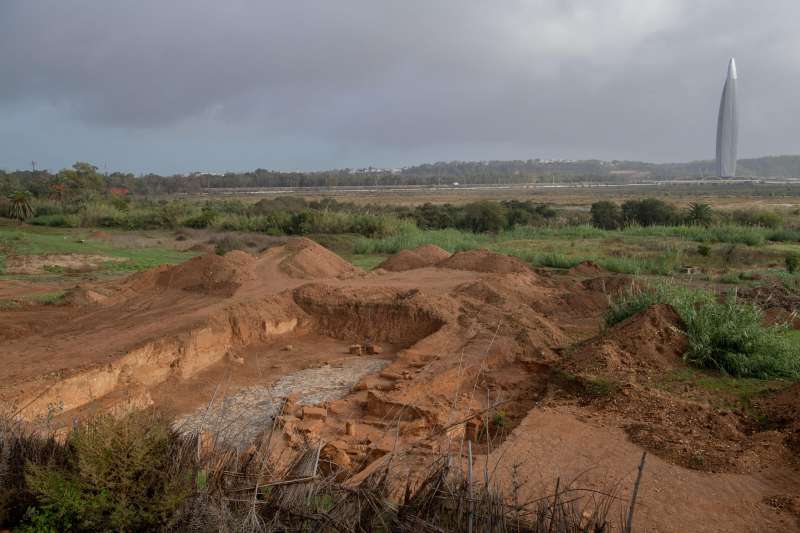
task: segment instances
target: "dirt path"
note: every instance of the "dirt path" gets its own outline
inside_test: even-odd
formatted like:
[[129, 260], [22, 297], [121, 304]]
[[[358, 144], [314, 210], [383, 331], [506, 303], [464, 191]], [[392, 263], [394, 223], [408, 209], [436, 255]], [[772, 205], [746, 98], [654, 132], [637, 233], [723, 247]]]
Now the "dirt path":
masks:
[[[642, 530], [654, 533], [704, 532], [709, 533], [785, 531], [800, 531], [796, 517], [776, 510], [766, 502], [771, 497], [800, 494], [800, 472], [777, 469], [749, 475], [698, 472], [668, 463], [649, 453], [641, 485], [635, 517]], [[619, 483], [618, 497], [627, 505], [643, 449], [630, 442], [622, 429], [582, 421], [580, 412], [570, 408], [537, 408], [532, 411], [508, 439], [489, 458], [490, 466], [499, 463], [497, 481], [510, 487], [513, 465], [518, 465], [520, 478], [528, 482], [522, 491], [530, 498], [553, 492], [556, 478], [566, 481], [576, 479], [574, 487], [604, 490]], [[611, 516], [621, 511], [619, 506]]]

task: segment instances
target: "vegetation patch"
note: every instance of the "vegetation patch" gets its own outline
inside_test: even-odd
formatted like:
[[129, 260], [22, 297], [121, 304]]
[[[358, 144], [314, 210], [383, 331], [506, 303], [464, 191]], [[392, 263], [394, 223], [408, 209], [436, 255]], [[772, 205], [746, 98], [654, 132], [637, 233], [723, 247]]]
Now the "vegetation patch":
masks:
[[607, 325], [615, 324], [654, 304], [668, 304], [674, 307], [685, 323], [689, 344], [684, 359], [688, 362], [702, 368], [716, 369], [736, 377], [800, 379], [800, 352], [787, 335], [788, 328], [784, 325], [763, 326], [763, 312], [754, 304], [740, 303], [733, 298], [720, 303], [711, 291], [686, 288], [672, 282], [658, 282], [645, 287], [630, 289], [615, 299], [606, 315]]

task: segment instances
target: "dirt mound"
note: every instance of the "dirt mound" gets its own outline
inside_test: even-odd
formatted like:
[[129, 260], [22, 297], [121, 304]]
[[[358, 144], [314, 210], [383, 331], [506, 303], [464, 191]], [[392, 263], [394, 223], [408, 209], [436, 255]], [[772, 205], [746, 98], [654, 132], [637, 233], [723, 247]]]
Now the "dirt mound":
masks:
[[213, 296], [232, 296], [241, 285], [254, 277], [253, 270], [256, 258], [245, 252], [234, 250], [223, 256], [212, 254], [196, 257], [185, 262], [157, 273], [155, 281], [155, 286], [162, 289], [174, 289], [200, 293]]
[[277, 247], [267, 251], [266, 253], [280, 249], [289, 254], [280, 262], [280, 269], [291, 277], [304, 279], [325, 278], [337, 277], [355, 274], [362, 271], [326, 248], [307, 238], [299, 238], [289, 242], [282, 247]]
[[796, 309], [800, 307], [800, 295], [782, 285], [776, 284], [760, 285], [756, 287], [744, 287], [736, 289], [736, 298], [756, 305], [764, 309], [779, 307], [791, 313]]
[[594, 278], [586, 279], [581, 284], [585, 289], [611, 295], [616, 295], [628, 290], [636, 286], [636, 282], [634, 278], [629, 276], [601, 276]]
[[63, 299], [65, 304], [77, 306], [84, 306], [104, 303], [108, 300], [108, 296], [99, 291], [87, 286], [79, 284], [67, 291]]
[[519, 259], [514, 257], [485, 250], [470, 250], [472, 251], [459, 252], [440, 262], [437, 266], [450, 269], [502, 274], [521, 273], [533, 274], [533, 272], [524, 262]]
[[606, 332], [584, 344], [571, 356], [570, 365], [575, 370], [584, 371], [634, 372], [642, 370], [667, 370], [681, 366], [681, 356], [686, 348], [687, 339], [683, 331], [684, 326], [679, 316], [671, 306], [664, 304], [656, 304], [612, 327]]
[[433, 266], [450, 257], [451, 254], [445, 250], [435, 245], [426, 245], [410, 250], [404, 250], [392, 256], [377, 267], [389, 271], [397, 272]]
[[794, 329], [800, 329], [800, 317], [798, 315], [796, 310], [788, 311], [782, 307], [769, 307], [764, 312], [764, 324], [769, 326], [783, 324], [787, 324]]
[[797, 383], [774, 395], [764, 399], [758, 402], [758, 408], [766, 415], [770, 422], [777, 425], [785, 430], [787, 443], [792, 448], [796, 451], [800, 452], [800, 384]]
[[594, 276], [602, 274], [606, 272], [602, 267], [591, 261], [584, 261], [567, 270], [569, 273], [574, 275], [589, 276]]
[[214, 253], [215, 248], [212, 244], [204, 243], [197, 243], [186, 249], [189, 251], [199, 252], [204, 253]]

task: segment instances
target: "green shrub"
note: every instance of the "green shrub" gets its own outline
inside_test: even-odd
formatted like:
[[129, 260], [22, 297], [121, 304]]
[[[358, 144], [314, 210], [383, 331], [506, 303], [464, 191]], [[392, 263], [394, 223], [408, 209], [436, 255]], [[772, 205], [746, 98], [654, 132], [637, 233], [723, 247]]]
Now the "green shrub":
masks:
[[101, 202], [92, 202], [85, 205], [79, 212], [81, 227], [120, 227], [125, 225], [127, 221], [127, 216], [124, 212], [109, 204]]
[[166, 422], [153, 418], [153, 414], [142, 412], [120, 419], [103, 416], [73, 430], [68, 437], [66, 468], [57, 469], [46, 465], [30, 463], [26, 469], [26, 482], [39, 503], [29, 509], [26, 526], [21, 531], [134, 531], [155, 530], [165, 525], [179, 506], [190, 493], [192, 476], [189, 471], [176, 466], [177, 439], [171, 432]]
[[717, 369], [737, 377], [770, 378], [800, 378], [800, 355], [793, 348], [785, 336], [786, 326], [763, 326], [763, 312], [756, 306], [730, 300], [724, 303], [714, 302], [699, 306], [694, 314], [686, 321], [689, 346], [684, 358], [690, 363], [700, 367]]
[[730, 272], [726, 272], [719, 276], [718, 280], [720, 283], [731, 284], [737, 284], [740, 280], [740, 276], [737, 272], [733, 271], [728, 271]]
[[751, 210], [737, 210], [732, 213], [732, 218], [737, 224], [749, 226], [758, 226], [766, 228], [777, 229], [782, 225], [783, 221], [782, 217], [777, 213], [771, 211]]
[[783, 228], [770, 232], [767, 236], [767, 240], [777, 242], [796, 242], [800, 241], [800, 230], [793, 228]]
[[787, 272], [791, 273], [795, 273], [800, 265], [800, 255], [796, 254], [790, 254], [785, 257], [785, 265]]
[[80, 225], [80, 218], [76, 215], [54, 214], [48, 215], [38, 215], [29, 221], [30, 224], [35, 225], [53, 227], [76, 227]]
[[474, 249], [478, 248], [490, 242], [489, 236], [479, 235], [454, 229], [434, 230], [423, 231], [418, 229], [413, 221], [399, 221], [396, 226], [395, 233], [390, 236], [376, 239], [362, 238], [357, 240], [354, 245], [354, 254], [392, 254], [404, 249], [414, 248], [428, 244], [433, 244], [452, 252]]
[[703, 244], [699, 244], [696, 249], [698, 254], [704, 257], [708, 257], [710, 255], [711, 251], [711, 247], [709, 245]]
[[458, 227], [469, 230], [476, 233], [495, 232], [499, 231], [506, 227], [508, 211], [503, 205], [497, 202], [487, 201], [481, 201], [468, 204], [464, 207], [463, 215], [457, 223]]
[[641, 200], [630, 200], [623, 203], [621, 207], [623, 219], [628, 223], [634, 223], [642, 226], [665, 225], [673, 224], [679, 222], [680, 216], [675, 207], [659, 199], [653, 198], [646, 198]]
[[126, 214], [125, 228], [134, 230], [157, 229], [163, 227], [163, 220], [160, 211], [156, 208], [147, 207], [145, 208], [130, 209]]
[[597, 227], [606, 230], [614, 230], [622, 227], [624, 220], [621, 208], [616, 203], [608, 201], [601, 201], [591, 204], [591, 210], [592, 224]]
[[711, 224], [714, 215], [713, 210], [710, 205], [703, 203], [696, 203], [690, 203], [687, 215], [687, 221], [690, 223], [706, 226]]

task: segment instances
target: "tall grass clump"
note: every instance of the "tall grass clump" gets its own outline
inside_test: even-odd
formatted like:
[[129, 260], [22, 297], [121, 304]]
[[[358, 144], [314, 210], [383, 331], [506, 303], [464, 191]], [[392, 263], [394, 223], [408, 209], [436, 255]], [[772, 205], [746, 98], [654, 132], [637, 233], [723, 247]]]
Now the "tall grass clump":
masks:
[[357, 240], [354, 245], [354, 254], [393, 254], [405, 249], [415, 248], [424, 245], [433, 244], [451, 252], [461, 251], [478, 248], [485, 244], [490, 242], [490, 236], [454, 229], [432, 230], [420, 230], [412, 221], [402, 221], [396, 227], [396, 233], [387, 237], [374, 239], [362, 238]]
[[800, 355], [786, 336], [788, 329], [787, 325], [763, 326], [763, 312], [753, 304], [736, 303], [733, 299], [722, 303], [716, 302], [700, 306], [692, 319], [686, 321], [689, 347], [684, 357], [689, 363], [702, 367], [717, 369], [737, 377], [767, 378], [800, 378]]
[[695, 312], [698, 306], [713, 303], [714, 297], [710, 291], [689, 288], [670, 281], [661, 281], [649, 285], [643, 288], [637, 286], [629, 289], [613, 300], [605, 316], [606, 324], [610, 326], [618, 323], [634, 315], [655, 304], [667, 304], [672, 306], [684, 321]]
[[688, 341], [688, 348], [684, 355], [686, 361], [698, 367], [718, 370], [737, 377], [768, 378], [800, 378], [800, 354], [787, 338], [785, 325], [763, 326], [763, 312], [753, 304], [738, 302], [733, 298], [720, 302], [711, 291], [688, 288], [671, 282], [660, 282], [641, 288], [632, 288], [614, 300], [606, 314], [606, 324], [612, 325], [620, 322], [655, 304], [667, 304], [672, 306], [683, 320]]

